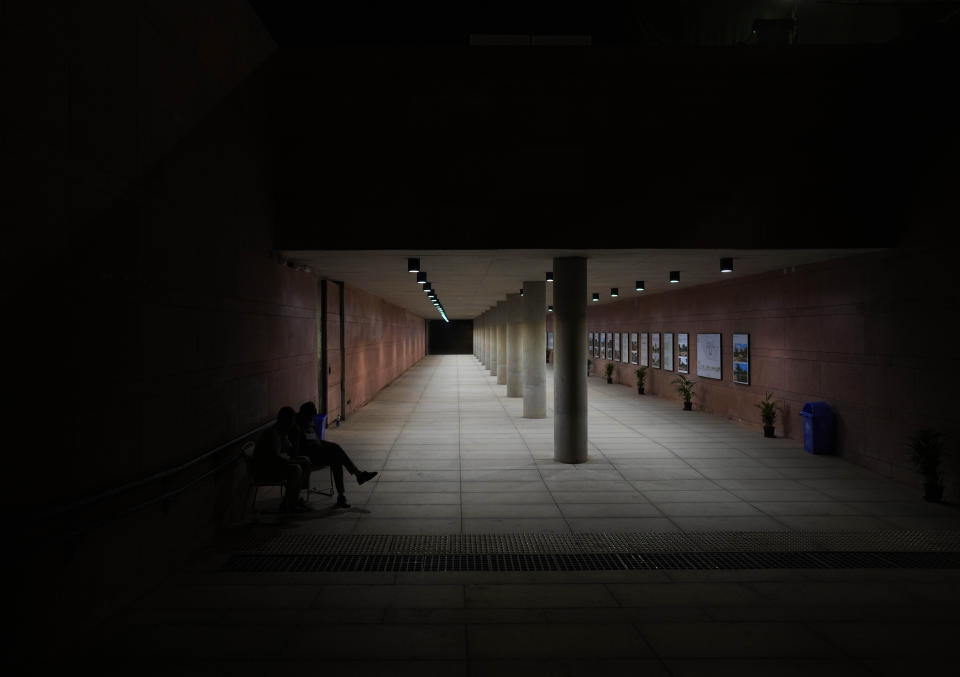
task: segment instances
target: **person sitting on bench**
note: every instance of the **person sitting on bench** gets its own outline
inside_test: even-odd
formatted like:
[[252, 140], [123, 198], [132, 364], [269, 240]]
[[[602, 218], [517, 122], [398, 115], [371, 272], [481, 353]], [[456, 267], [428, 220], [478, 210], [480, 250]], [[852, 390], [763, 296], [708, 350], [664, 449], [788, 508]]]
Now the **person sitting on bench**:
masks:
[[340, 446], [334, 443], [319, 439], [313, 427], [313, 420], [317, 413], [316, 405], [311, 402], [306, 402], [301, 405], [294, 427], [289, 433], [292, 446], [296, 454], [308, 457], [314, 466], [330, 466], [338, 496], [336, 504], [338, 508], [349, 508], [344, 492], [343, 469], [355, 476], [360, 486], [376, 476], [378, 472], [360, 471]]
[[304, 512], [310, 510], [309, 505], [300, 496], [300, 488], [309, 488], [309, 475], [312, 467], [309, 458], [295, 455], [289, 440], [289, 432], [295, 428], [296, 413], [292, 407], [285, 406], [278, 413], [276, 423], [262, 433], [255, 446], [252, 460], [254, 476], [258, 478], [282, 480], [286, 493], [284, 502], [281, 506], [281, 512]]

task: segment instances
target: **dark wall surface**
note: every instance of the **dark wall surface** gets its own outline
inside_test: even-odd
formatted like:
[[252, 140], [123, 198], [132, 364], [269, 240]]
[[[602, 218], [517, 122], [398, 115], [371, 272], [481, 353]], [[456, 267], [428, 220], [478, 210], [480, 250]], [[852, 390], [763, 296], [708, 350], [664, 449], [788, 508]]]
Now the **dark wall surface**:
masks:
[[469, 354], [473, 353], [473, 320], [454, 320], [449, 323], [439, 320], [429, 320], [429, 355]]
[[[588, 309], [588, 332], [688, 333], [690, 342], [690, 380], [697, 382], [693, 407], [760, 428], [761, 421], [756, 405], [769, 391], [777, 402], [776, 436], [803, 440], [800, 411], [805, 402], [826, 401], [835, 412], [836, 452], [847, 460], [904, 483], [918, 485], [921, 480], [905, 456], [907, 439], [920, 428], [931, 427], [945, 433], [948, 448], [955, 448], [960, 432], [956, 420], [952, 381], [944, 376], [942, 338], [949, 337], [943, 313], [958, 306], [957, 294], [949, 279], [954, 252], [898, 249], [853, 257], [619, 301]], [[697, 375], [697, 333], [721, 333], [722, 380], [705, 379]], [[732, 382], [731, 336], [734, 332], [749, 334], [750, 385]], [[672, 381], [679, 373], [648, 367], [644, 390], [649, 394], [681, 402]], [[614, 382], [634, 388], [636, 365], [615, 363]], [[593, 358], [591, 376], [605, 375], [606, 359]], [[948, 491], [957, 492], [956, 482], [947, 478]], [[956, 464], [942, 470], [955, 474]]]

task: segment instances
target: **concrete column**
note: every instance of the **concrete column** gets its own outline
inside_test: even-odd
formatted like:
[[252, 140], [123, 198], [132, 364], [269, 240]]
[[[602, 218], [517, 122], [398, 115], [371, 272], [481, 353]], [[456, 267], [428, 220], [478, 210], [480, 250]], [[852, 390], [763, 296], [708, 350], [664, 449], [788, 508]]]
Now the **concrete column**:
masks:
[[523, 362], [522, 331], [523, 303], [524, 297], [518, 293], [507, 295], [507, 311], [506, 334], [507, 358], [507, 376], [506, 381], [508, 397], [523, 397]]
[[499, 344], [497, 340], [497, 335], [499, 319], [499, 308], [495, 305], [491, 310], [491, 326], [490, 333], [491, 341], [489, 370], [491, 376], [497, 376], [499, 363]]
[[546, 352], [546, 281], [524, 281], [522, 337], [523, 347], [523, 418], [546, 418], [546, 366], [545, 362]]
[[476, 337], [477, 343], [475, 344], [476, 350], [476, 356], [482, 365], [483, 359], [483, 314], [477, 317], [475, 321]]
[[586, 322], [587, 266], [586, 259], [581, 257], [561, 257], [553, 259], [554, 280], [554, 457], [556, 461], [566, 463], [582, 463], [587, 461], [587, 403], [586, 372], [584, 365], [584, 356], [586, 352]]
[[497, 319], [496, 337], [497, 347], [497, 385], [506, 385], [507, 371], [506, 327], [507, 323], [507, 301], [497, 301], [496, 313]]

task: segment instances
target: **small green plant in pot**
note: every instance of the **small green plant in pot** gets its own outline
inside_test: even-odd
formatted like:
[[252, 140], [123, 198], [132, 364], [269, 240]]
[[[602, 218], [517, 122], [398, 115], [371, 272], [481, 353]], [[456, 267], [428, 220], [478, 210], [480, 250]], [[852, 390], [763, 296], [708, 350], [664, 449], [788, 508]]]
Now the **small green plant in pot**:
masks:
[[636, 371], [638, 394], [644, 394], [644, 384], [647, 367], [641, 365]]
[[922, 429], [911, 437], [908, 444], [910, 450], [909, 457], [914, 466], [924, 479], [924, 499], [931, 502], [941, 502], [944, 488], [940, 480], [939, 467], [943, 452], [943, 443], [940, 433], [932, 429]]
[[607, 384], [613, 384], [612, 376], [615, 368], [613, 362], [608, 362], [606, 366]]
[[686, 376], [681, 374], [676, 377], [671, 383], [676, 386], [678, 392], [683, 399], [683, 408], [686, 412], [692, 409], [692, 399], [695, 395], [693, 389], [696, 383], [689, 380]]
[[764, 399], [759, 403], [754, 405], [761, 410], [761, 416], [763, 427], [764, 437], [774, 438], [776, 414], [775, 408], [777, 401], [772, 399], [772, 393], [766, 393]]

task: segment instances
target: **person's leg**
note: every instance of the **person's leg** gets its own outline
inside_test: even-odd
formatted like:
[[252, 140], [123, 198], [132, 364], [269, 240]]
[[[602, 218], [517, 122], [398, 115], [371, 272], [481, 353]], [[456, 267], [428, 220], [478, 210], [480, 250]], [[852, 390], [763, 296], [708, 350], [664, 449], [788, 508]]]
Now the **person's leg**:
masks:
[[379, 473], [375, 472], [360, 471], [341, 447], [334, 443], [324, 441], [320, 443], [327, 454], [329, 458], [334, 458], [338, 460], [346, 470], [356, 477], [358, 484], [362, 484], [374, 478]]
[[302, 485], [302, 470], [300, 465], [296, 463], [288, 463], [286, 466], [286, 478], [285, 489], [286, 493], [284, 505], [288, 511], [292, 511], [296, 507], [299, 496], [300, 488]]
[[359, 470], [341, 447], [335, 443], [320, 440], [319, 444], [326, 454], [328, 458], [336, 459], [338, 463], [352, 475], [358, 475]]

